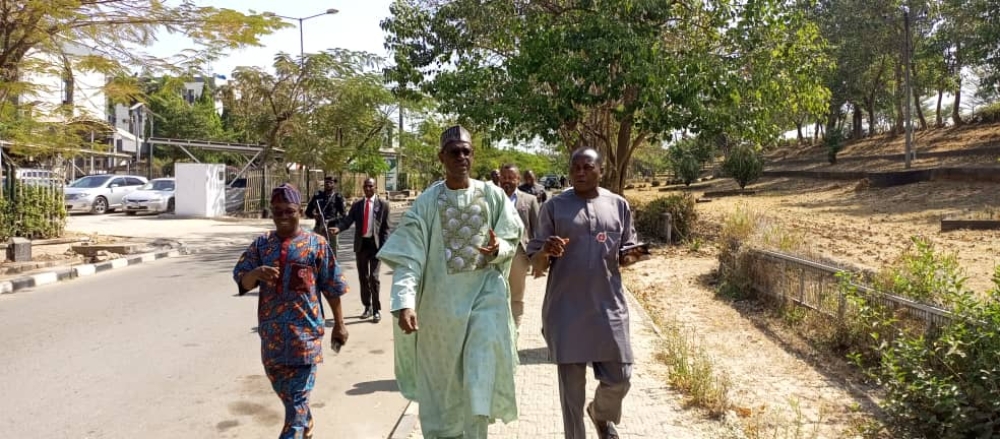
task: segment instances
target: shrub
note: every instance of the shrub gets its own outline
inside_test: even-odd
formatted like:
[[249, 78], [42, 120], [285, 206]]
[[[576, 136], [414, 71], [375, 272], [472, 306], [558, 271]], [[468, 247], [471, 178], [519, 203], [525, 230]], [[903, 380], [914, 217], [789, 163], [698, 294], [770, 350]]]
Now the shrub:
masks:
[[840, 129], [830, 129], [824, 137], [824, 144], [827, 149], [827, 156], [830, 164], [836, 164], [837, 155], [843, 148], [846, 138], [844, 132]]
[[629, 202], [636, 213], [633, 219], [637, 232], [643, 239], [653, 239], [663, 241], [667, 240], [663, 225], [663, 214], [669, 212], [672, 218], [672, 239], [676, 242], [688, 238], [697, 218], [695, 207], [695, 199], [690, 194], [672, 195], [655, 199], [647, 203]]
[[928, 437], [951, 439], [1000, 436], [1000, 380], [1000, 267], [993, 278], [994, 286], [985, 299], [980, 295], [967, 290], [954, 291], [949, 297], [955, 316], [952, 321], [929, 336], [910, 335], [900, 331], [893, 340], [879, 344], [880, 363], [867, 371], [886, 391], [882, 406], [889, 419], [888, 426], [899, 437]]
[[880, 289], [924, 303], [942, 306], [951, 306], [948, 298], [964, 290], [965, 277], [954, 254], [943, 254], [936, 252], [933, 244], [923, 238], [913, 236], [911, 246], [891, 265], [879, 275], [877, 285]]
[[1000, 102], [995, 102], [977, 109], [973, 117], [973, 121], [979, 123], [993, 123], [1000, 122]]
[[685, 139], [676, 143], [669, 148], [667, 160], [671, 170], [677, 178], [681, 180], [687, 186], [697, 180], [701, 173], [703, 165], [708, 161], [712, 154], [713, 146], [710, 142], [703, 141], [698, 139]]
[[736, 180], [742, 190], [746, 185], [760, 178], [763, 174], [764, 163], [762, 153], [755, 147], [751, 145], [740, 145], [733, 148], [727, 156], [722, 165], [723, 169], [728, 175]]
[[12, 237], [23, 237], [31, 239], [41, 239], [57, 237], [61, 235], [64, 229], [67, 215], [62, 191], [53, 188], [28, 185], [17, 183], [14, 187], [13, 196], [9, 193], [5, 193], [4, 198], [0, 198], [0, 241], [6, 241]]

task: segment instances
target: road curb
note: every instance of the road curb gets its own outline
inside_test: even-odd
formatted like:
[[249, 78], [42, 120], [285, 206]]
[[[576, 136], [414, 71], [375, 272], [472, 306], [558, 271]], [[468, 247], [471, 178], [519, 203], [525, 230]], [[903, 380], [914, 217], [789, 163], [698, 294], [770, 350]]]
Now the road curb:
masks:
[[418, 419], [418, 414], [417, 405], [410, 401], [407, 405], [387, 439], [408, 439], [409, 437], [415, 429]]
[[24, 276], [0, 282], [0, 294], [11, 294], [26, 289], [93, 275], [119, 268], [137, 265], [161, 259], [176, 257], [189, 253], [178, 250], [165, 250], [161, 251], [134, 255], [93, 264], [83, 264], [67, 267], [56, 268], [51, 271]]

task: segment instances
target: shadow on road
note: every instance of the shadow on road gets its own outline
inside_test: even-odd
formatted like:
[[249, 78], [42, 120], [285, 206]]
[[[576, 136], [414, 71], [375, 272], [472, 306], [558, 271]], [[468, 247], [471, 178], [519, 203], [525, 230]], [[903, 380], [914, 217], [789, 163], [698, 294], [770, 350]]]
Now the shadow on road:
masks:
[[348, 395], [365, 395], [380, 392], [398, 392], [399, 390], [398, 386], [395, 380], [379, 380], [377, 381], [373, 381], [363, 382], [355, 384], [353, 388], [344, 392]]

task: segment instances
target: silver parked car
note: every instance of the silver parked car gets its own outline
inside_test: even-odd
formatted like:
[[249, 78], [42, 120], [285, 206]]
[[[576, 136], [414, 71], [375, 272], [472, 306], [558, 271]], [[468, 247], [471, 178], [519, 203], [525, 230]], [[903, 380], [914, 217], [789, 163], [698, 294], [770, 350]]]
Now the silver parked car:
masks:
[[162, 178], [151, 180], [150, 182], [125, 196], [123, 200], [126, 215], [135, 215], [140, 212], [145, 213], [149, 213], [172, 212], [174, 210], [175, 178]]
[[124, 196], [149, 182], [142, 176], [124, 175], [108, 175], [95, 175], [83, 177], [74, 181], [64, 189], [67, 212], [88, 212], [96, 214], [103, 214], [123, 207], [123, 201]]

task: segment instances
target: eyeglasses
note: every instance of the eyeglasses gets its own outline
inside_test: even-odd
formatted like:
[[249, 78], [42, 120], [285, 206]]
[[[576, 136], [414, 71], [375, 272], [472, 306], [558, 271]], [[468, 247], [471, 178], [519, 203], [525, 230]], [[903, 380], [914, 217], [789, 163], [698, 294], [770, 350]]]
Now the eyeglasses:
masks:
[[459, 157], [461, 156], [470, 157], [473, 155], [473, 151], [470, 147], [466, 146], [464, 147], [452, 147], [445, 150], [447, 154], [453, 157]]
[[293, 209], [289, 209], [273, 210], [272, 213], [274, 217], [293, 217], [298, 213], [298, 209]]

